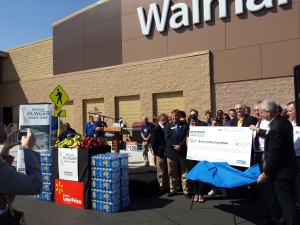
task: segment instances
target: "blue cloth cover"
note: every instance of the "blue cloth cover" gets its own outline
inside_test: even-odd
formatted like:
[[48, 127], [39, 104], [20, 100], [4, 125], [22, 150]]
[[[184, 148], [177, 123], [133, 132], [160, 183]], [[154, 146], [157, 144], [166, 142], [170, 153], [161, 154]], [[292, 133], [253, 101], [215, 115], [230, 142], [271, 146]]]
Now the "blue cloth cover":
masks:
[[196, 180], [215, 185], [215, 186], [223, 188], [232, 188], [247, 185], [256, 182], [260, 174], [259, 166], [257, 164], [247, 169], [246, 171], [242, 172], [232, 167], [226, 162], [214, 162], [214, 163], [206, 161], [200, 161], [185, 177], [190, 180]]

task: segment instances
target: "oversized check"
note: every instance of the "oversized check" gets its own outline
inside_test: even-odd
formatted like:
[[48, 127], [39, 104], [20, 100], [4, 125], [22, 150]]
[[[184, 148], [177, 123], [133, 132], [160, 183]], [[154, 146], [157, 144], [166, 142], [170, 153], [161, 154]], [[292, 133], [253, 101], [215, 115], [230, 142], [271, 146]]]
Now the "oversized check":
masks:
[[190, 129], [188, 143], [187, 159], [196, 160], [200, 161], [204, 160], [212, 162], [226, 162], [231, 165], [245, 167], [250, 167], [251, 150], [252, 140], [252, 131], [247, 127], [213, 127], [191, 126]]

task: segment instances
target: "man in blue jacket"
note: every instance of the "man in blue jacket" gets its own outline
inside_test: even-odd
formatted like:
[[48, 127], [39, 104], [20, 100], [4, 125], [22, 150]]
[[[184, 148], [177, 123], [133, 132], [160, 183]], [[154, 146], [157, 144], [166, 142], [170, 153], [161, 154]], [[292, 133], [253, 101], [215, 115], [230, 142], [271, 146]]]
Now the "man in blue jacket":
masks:
[[166, 146], [164, 155], [167, 157], [168, 172], [170, 185], [170, 192], [167, 197], [171, 197], [177, 194], [178, 178], [178, 170], [180, 166], [181, 172], [181, 177], [183, 193], [187, 198], [191, 198], [188, 181], [184, 176], [188, 173], [189, 167], [188, 161], [186, 158], [187, 152], [186, 139], [189, 129], [188, 124], [184, 122], [181, 122], [179, 116], [178, 111], [180, 111], [176, 109], [171, 112], [172, 122], [166, 126], [165, 136]]

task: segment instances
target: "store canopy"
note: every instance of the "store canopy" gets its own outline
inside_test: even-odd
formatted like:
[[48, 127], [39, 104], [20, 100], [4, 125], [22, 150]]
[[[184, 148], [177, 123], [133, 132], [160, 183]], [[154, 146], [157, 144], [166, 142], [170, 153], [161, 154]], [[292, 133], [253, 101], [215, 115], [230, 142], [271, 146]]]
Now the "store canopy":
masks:
[[214, 162], [214, 163], [206, 161], [200, 161], [185, 177], [190, 180], [196, 180], [211, 184], [223, 188], [231, 188], [238, 187], [250, 184], [256, 182], [260, 174], [259, 166], [257, 164], [247, 169], [246, 171], [242, 172], [232, 167], [226, 162]]

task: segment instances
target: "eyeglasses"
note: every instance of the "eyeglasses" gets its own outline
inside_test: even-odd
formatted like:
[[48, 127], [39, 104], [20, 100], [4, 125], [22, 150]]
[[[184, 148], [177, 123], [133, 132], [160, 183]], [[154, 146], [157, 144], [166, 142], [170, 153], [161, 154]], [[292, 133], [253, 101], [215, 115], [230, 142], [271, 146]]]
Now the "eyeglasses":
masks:
[[244, 108], [235, 108], [235, 110], [242, 110]]

